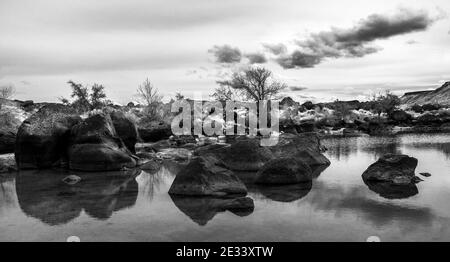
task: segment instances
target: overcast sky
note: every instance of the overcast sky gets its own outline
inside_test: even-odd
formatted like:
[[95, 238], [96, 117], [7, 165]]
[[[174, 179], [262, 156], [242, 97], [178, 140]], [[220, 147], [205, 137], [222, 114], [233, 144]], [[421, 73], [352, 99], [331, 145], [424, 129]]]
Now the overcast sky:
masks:
[[147, 76], [167, 98], [179, 92], [191, 97], [196, 90], [207, 96], [212, 93], [217, 81], [233, 72], [251, 64], [270, 68], [276, 77], [290, 86], [286, 93], [297, 100], [363, 99], [372, 92], [389, 89], [400, 94], [404, 92], [438, 87], [443, 81], [450, 81], [450, 0], [379, 0], [375, 1], [347, 0], [282, 1], [268, 0], [163, 0], [159, 1], [115, 0], [93, 1], [47, 0], [0, 0], [0, 85], [13, 84], [17, 90], [16, 98], [40, 101], [56, 101], [58, 97], [71, 95], [67, 80], [88, 84], [98, 83], [106, 86], [107, 96], [121, 104], [132, 100], [138, 86]]

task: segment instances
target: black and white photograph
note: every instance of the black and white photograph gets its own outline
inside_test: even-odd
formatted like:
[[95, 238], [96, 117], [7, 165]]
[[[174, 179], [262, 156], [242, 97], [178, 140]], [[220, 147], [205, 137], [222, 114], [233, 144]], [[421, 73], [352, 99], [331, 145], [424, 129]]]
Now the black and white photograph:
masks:
[[[114, 242], [179, 243], [169, 252], [172, 257], [195, 257], [204, 260], [216, 257], [271, 257], [280, 252], [275, 243], [322, 242], [388, 242], [450, 242], [450, 1], [446, 0], [221, 0], [80, 0], [0, 0], [0, 242]], [[190, 243], [222, 243], [220, 248], [193, 248]]]

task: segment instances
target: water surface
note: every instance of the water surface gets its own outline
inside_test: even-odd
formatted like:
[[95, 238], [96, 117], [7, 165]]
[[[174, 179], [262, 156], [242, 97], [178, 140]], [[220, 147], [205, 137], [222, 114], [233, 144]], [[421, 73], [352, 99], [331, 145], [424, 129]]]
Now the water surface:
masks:
[[[249, 197], [254, 200], [254, 210], [229, 211], [223, 208], [229, 199], [172, 198], [167, 193], [176, 173], [184, 167], [169, 161], [158, 172], [151, 174], [137, 170], [122, 172], [87, 174], [65, 171], [29, 171], [0, 178], [0, 241], [64, 241], [71, 235], [79, 236], [82, 241], [365, 241], [368, 236], [377, 235], [384, 241], [450, 241], [450, 135], [432, 134], [374, 138], [339, 138], [327, 139], [322, 142], [328, 149], [327, 155], [332, 163], [326, 170], [318, 170], [314, 183], [274, 188], [258, 187], [249, 185]], [[365, 169], [385, 153], [403, 153], [417, 158], [419, 162], [416, 172], [427, 172], [433, 175], [416, 186], [401, 189], [380, 185], [366, 185], [360, 177]], [[64, 184], [61, 179], [70, 174], [76, 174], [82, 178], [81, 182], [72, 186]]]

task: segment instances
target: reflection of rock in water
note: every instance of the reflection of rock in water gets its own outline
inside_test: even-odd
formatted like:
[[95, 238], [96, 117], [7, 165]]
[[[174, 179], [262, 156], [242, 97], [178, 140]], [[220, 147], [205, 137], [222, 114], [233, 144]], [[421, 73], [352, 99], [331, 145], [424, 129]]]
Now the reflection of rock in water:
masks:
[[418, 189], [415, 184], [398, 185], [387, 182], [372, 181], [368, 181], [364, 180], [364, 182], [369, 188], [372, 191], [387, 199], [402, 199], [411, 197], [419, 193]]
[[82, 209], [85, 209], [86, 213], [91, 216], [98, 219], [108, 219], [114, 212], [134, 205], [138, 194], [138, 185], [135, 179], [138, 171], [134, 171], [126, 172], [90, 173], [72, 173], [82, 178], [81, 182], [71, 186], [61, 181], [67, 174], [61, 174], [61, 172], [50, 171], [30, 172], [22, 172], [17, 175], [16, 182], [16, 191], [19, 204], [24, 213], [30, 216], [37, 218], [50, 225], [57, 225], [67, 223], [80, 215]]
[[252, 199], [248, 197], [228, 198], [200, 197], [188, 197], [184, 196], [170, 195], [175, 205], [185, 214], [195, 222], [200, 225], [205, 225], [218, 213], [222, 212], [229, 211], [241, 217], [250, 215], [254, 209], [254, 203]]
[[304, 183], [290, 185], [272, 186], [261, 186], [253, 185], [249, 187], [249, 192], [257, 192], [265, 197], [274, 201], [283, 202], [292, 202], [300, 199], [306, 196], [310, 192], [312, 188], [312, 182], [308, 182]]

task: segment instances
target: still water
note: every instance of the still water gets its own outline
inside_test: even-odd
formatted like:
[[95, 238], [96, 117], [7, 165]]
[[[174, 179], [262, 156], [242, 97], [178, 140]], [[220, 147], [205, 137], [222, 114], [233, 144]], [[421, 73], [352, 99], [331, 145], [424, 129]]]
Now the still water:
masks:
[[[365, 241], [370, 236], [377, 236], [383, 241], [450, 241], [450, 134], [431, 135], [426, 134], [378, 138], [339, 138], [327, 139], [322, 142], [328, 149], [327, 155], [333, 164], [326, 169], [309, 185], [272, 188], [249, 187], [249, 195], [254, 201], [254, 210], [235, 212], [224, 210], [227, 199], [195, 199], [171, 198], [167, 193], [175, 175], [184, 166], [168, 162], [157, 172], [153, 174], [138, 171], [86, 174], [63, 171], [33, 171], [0, 178], [0, 241], [65, 241], [70, 236], [77, 236], [83, 241]], [[402, 190], [366, 185], [361, 178], [363, 171], [385, 153], [401, 153], [416, 157], [419, 161], [416, 173], [427, 172], [433, 175], [415, 187]], [[60, 181], [69, 174], [76, 174], [82, 178], [81, 182], [71, 186]]]

